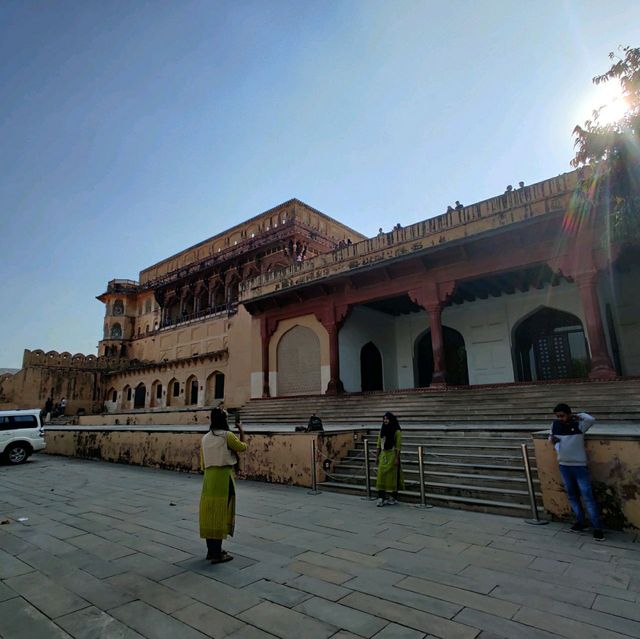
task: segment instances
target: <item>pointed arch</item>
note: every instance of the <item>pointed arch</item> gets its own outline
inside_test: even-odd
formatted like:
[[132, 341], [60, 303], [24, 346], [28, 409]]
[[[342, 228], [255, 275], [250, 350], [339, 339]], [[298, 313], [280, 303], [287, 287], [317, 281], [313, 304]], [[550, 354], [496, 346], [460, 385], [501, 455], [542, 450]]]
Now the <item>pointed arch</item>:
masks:
[[582, 321], [574, 314], [547, 306], [541, 305], [516, 322], [512, 330], [516, 379], [520, 381], [530, 381], [577, 378], [587, 377], [590, 369], [590, 361], [587, 341]]
[[283, 334], [277, 345], [277, 368], [278, 374], [277, 381], [278, 395], [316, 394], [321, 392], [320, 341], [316, 333], [308, 327], [296, 325]]
[[360, 356], [361, 389], [363, 392], [383, 390], [383, 366], [381, 353], [375, 344], [371, 340], [361, 348]]

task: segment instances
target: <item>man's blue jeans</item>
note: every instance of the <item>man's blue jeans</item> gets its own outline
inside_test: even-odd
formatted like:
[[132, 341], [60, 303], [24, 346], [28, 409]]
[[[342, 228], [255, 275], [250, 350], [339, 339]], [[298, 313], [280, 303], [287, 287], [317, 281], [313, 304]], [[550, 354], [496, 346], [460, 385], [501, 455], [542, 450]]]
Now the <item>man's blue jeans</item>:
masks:
[[597, 505], [593, 496], [590, 477], [587, 466], [575, 466], [559, 465], [560, 472], [565, 486], [570, 504], [573, 511], [579, 524], [586, 525], [584, 513], [580, 499], [581, 495], [593, 529], [601, 529], [601, 524]]

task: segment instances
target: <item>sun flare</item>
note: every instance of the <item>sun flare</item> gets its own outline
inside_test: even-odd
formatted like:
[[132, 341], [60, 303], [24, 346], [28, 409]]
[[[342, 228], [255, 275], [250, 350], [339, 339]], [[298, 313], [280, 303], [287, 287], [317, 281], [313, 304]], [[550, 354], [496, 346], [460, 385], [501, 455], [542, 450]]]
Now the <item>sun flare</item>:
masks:
[[585, 99], [584, 103], [582, 121], [593, 118], [593, 110], [600, 109], [598, 123], [602, 125], [608, 125], [616, 122], [622, 118], [627, 110], [628, 106], [619, 84], [615, 80], [598, 85], [594, 85], [592, 89]]

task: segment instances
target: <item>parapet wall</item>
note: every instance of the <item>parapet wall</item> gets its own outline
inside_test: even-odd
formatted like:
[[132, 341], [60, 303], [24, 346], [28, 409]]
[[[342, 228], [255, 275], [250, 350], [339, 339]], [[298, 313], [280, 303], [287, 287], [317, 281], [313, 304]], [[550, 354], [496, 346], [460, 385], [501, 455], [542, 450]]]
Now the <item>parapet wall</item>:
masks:
[[31, 366], [46, 366], [60, 368], [71, 368], [91, 370], [112, 370], [121, 368], [129, 364], [129, 360], [125, 358], [88, 355], [78, 353], [73, 355], [67, 352], [60, 353], [56, 351], [45, 352], [39, 349], [32, 351], [24, 349], [22, 368], [27, 368]]
[[[46, 453], [192, 472], [200, 472], [200, 443], [207, 427], [195, 427], [191, 430], [172, 431], [136, 428], [128, 430], [107, 430], [58, 428], [50, 427], [45, 430]], [[316, 441], [316, 473], [319, 482], [324, 480], [323, 460], [339, 461], [346, 456], [354, 441], [354, 432], [349, 430], [327, 433], [247, 433], [248, 451], [240, 456], [239, 478], [301, 486], [311, 486], [311, 442]]]

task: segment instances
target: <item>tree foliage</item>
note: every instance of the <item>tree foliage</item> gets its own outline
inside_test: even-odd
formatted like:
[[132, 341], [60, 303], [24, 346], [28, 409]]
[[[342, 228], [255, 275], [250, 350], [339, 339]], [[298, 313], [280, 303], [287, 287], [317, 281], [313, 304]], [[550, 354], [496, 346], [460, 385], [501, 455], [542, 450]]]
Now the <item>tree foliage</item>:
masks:
[[619, 82], [626, 111], [618, 121], [606, 123], [602, 121], [602, 112], [606, 105], [593, 111], [592, 119], [574, 128], [576, 154], [571, 164], [576, 167], [590, 167], [589, 175], [580, 182], [580, 198], [582, 209], [591, 212], [601, 207], [611, 215], [611, 239], [618, 241], [640, 241], [640, 49], [627, 46], [619, 49], [620, 55], [613, 52], [608, 55], [614, 62], [606, 73], [592, 78], [595, 85], [610, 82]]

